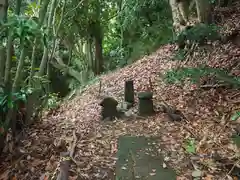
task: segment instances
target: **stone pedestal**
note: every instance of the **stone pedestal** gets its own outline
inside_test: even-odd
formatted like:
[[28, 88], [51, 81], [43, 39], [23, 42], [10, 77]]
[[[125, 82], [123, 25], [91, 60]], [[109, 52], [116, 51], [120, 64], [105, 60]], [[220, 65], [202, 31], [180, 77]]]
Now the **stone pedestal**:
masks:
[[138, 111], [139, 115], [142, 116], [146, 116], [153, 115], [154, 113], [153, 103], [152, 96], [153, 98], [153, 93], [151, 92], [140, 92], [138, 95], [139, 102]]

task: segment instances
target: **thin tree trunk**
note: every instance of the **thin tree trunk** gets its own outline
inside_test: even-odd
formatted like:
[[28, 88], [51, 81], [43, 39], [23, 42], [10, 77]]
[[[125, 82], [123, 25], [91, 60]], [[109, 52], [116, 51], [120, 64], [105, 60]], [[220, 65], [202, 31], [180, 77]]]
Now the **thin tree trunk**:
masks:
[[[7, 58], [5, 66], [4, 85], [5, 84], [9, 89], [11, 71], [12, 59], [14, 49], [13, 44], [13, 39], [14, 41], [13, 35], [11, 31], [8, 32], [7, 50]], [[17, 5], [15, 10], [15, 14], [18, 15], [20, 14], [20, 12], [22, 0], [17, 0]]]
[[36, 52], [36, 48], [37, 38], [35, 38], [33, 43], [33, 47], [32, 51], [31, 60], [30, 75], [29, 76], [29, 85], [32, 85], [32, 80], [34, 75], [35, 63], [36, 59], [35, 56]]
[[[54, 54], [56, 50], [57, 42], [57, 37], [59, 33], [61, 25], [62, 25], [64, 14], [64, 12], [66, 4], [66, 0], [64, 0], [61, 11], [60, 20], [58, 25], [56, 29], [56, 31], [54, 28], [54, 33], [53, 46], [48, 62], [47, 69], [47, 73], [49, 77], [50, 68], [50, 64]], [[54, 18], [53, 22], [55, 22], [56, 14], [56, 8], [54, 14]], [[55, 23], [53, 23], [52, 26], [55, 26]]]
[[[4, 82], [4, 76], [5, 60], [5, 48], [2, 44], [1, 42], [0, 47], [0, 84], [1, 86]], [[1, 8], [0, 9], [0, 21], [1, 21], [5, 22], [6, 20], [7, 15], [6, 12], [7, 14], [6, 8], [7, 10], [8, 2], [5, 0], [0, 0], [0, 7], [3, 7]], [[0, 37], [1, 39], [4, 37]]]
[[1, 6], [0, 11], [0, 20], [3, 20], [5, 23], [7, 19], [7, 14], [8, 4], [8, 0], [0, 0], [0, 8]]
[[0, 85], [3, 85], [4, 79], [4, 74], [5, 60], [5, 50], [4, 46], [0, 46]]
[[[170, 4], [172, 10], [173, 26], [177, 34], [183, 30], [187, 24], [189, 20], [189, 12], [188, 12], [190, 8], [188, 7], [192, 6], [192, 3], [189, 4], [187, 1], [171, 0], [169, 0], [169, 4]], [[197, 11], [198, 21], [201, 23], [208, 23], [212, 20], [208, 17], [212, 17], [210, 16], [210, 5], [209, 0], [194, 0], [196, 7]]]
[[[19, 85], [21, 78], [21, 77], [23, 70], [24, 61], [26, 56], [25, 54], [25, 50], [26, 50], [24, 46], [24, 42], [23, 41], [20, 48], [21, 52], [18, 64], [16, 73], [13, 84], [12, 89], [12, 93], [16, 93], [19, 89]], [[12, 109], [9, 109], [8, 116], [9, 116], [12, 118], [10, 120], [9, 117], [7, 117], [7, 123], [9, 124], [11, 121], [11, 127], [13, 134], [14, 139], [16, 135], [16, 111], [15, 107], [14, 109], [10, 108]]]
[[[13, 39], [14, 41], [13, 35], [11, 31], [10, 30], [8, 34], [7, 53], [7, 59], [5, 67], [5, 73], [4, 82], [7, 87], [6, 90], [12, 92], [11, 94], [10, 92], [10, 99], [13, 99], [12, 95], [15, 91], [15, 89], [10, 89], [10, 84], [11, 78], [10, 80], [11, 74], [11, 63], [14, 49], [13, 44]], [[9, 108], [6, 117], [6, 127], [8, 127], [11, 122], [11, 128], [13, 133], [13, 137], [15, 137], [16, 129], [16, 119], [15, 114], [16, 116], [15, 109], [11, 108]], [[17, 4], [15, 12], [16, 15], [20, 15], [20, 12], [22, 0], [17, 0]], [[18, 75], [20, 71], [19, 69], [15, 76], [15, 81], [16, 79], [17, 78], [21, 78]], [[24, 58], [22, 56], [22, 52], [21, 51], [21, 56], [19, 62], [20, 64], [21, 62], [21, 58], [23, 58], [23, 62], [24, 60]], [[16, 85], [19, 79], [17, 79], [17, 80], [14, 84]], [[21, 46], [22, 47], [24, 42], [20, 42], [22, 43]], [[22, 50], [22, 48], [20, 49]]]
[[171, 7], [172, 13], [173, 24], [174, 30], [175, 28], [177, 32], [180, 25], [184, 21], [179, 10], [179, 2], [176, 1], [178, 0], [169, 0], [169, 3]]
[[17, 15], [21, 14], [20, 13], [21, 8], [22, 0], [17, 0], [16, 4], [16, 8], [15, 13]]
[[[6, 48], [2, 45], [2, 41], [0, 47], [0, 85], [3, 85], [4, 83], [4, 70], [5, 64], [6, 52]], [[9, 0], [0, 0], [0, 21], [6, 22], [7, 17], [8, 1]], [[0, 156], [4, 147], [4, 140], [5, 142], [6, 133], [4, 133], [4, 134], [0, 136]], [[0, 114], [0, 118], [5, 118], [3, 114], [1, 116]], [[6, 33], [7, 32], [4, 32], [4, 36]], [[2, 39], [4, 38], [2, 37], [0, 37]], [[1, 36], [2, 36], [2, 34], [0, 35]]]
[[95, 60], [96, 58], [95, 63], [96, 76], [97, 75], [98, 75], [102, 73], [103, 71], [103, 61], [102, 46], [102, 41], [101, 37], [95, 37]]
[[18, 64], [16, 73], [13, 84], [12, 88], [12, 92], [14, 93], [17, 92], [19, 85], [19, 83], [21, 79], [21, 75], [23, 71], [23, 67], [25, 58], [26, 56], [25, 52], [26, 50], [24, 46], [24, 42], [22, 42], [20, 50], [21, 50], [21, 52]]
[[[48, 56], [48, 47], [44, 46], [44, 50], [41, 62], [39, 69], [38, 76], [43, 76], [45, 72], [46, 64], [47, 66]], [[51, 25], [52, 25], [52, 23], [54, 12], [54, 8], [55, 10], [57, 0], [52, 0], [52, 1], [49, 14], [48, 18], [47, 33], [48, 34], [49, 34]]]
[[[31, 68], [29, 81], [29, 85], [33, 84], [32, 83], [32, 79], [34, 75], [34, 71], [36, 62], [35, 62], [36, 60], [35, 56], [36, 52], [37, 38], [35, 38], [34, 42], [33, 49], [31, 57]], [[41, 27], [44, 21], [47, 11], [48, 6], [50, 1], [48, 0], [44, 0], [39, 13], [40, 20], [39, 21], [39, 28]]]
[[14, 52], [13, 45], [13, 35], [9, 33], [7, 43], [7, 56], [5, 66], [4, 81], [5, 87], [6, 85], [9, 90], [10, 88], [9, 86], [10, 82], [11, 68], [12, 62], [13, 50]]
[[198, 21], [201, 23], [208, 23], [209, 21], [210, 5], [209, 1], [207, 0], [195, 0], [196, 4], [197, 11], [198, 17]]
[[94, 71], [93, 66], [94, 64], [92, 63], [94, 63], [92, 55], [92, 41], [90, 37], [87, 39], [87, 40], [85, 48], [86, 58], [87, 58], [88, 70], [93, 71]]

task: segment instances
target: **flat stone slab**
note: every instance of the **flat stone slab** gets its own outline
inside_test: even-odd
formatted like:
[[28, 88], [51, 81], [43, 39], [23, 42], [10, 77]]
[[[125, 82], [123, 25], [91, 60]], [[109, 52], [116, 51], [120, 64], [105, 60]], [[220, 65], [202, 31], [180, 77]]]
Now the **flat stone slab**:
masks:
[[116, 164], [116, 180], [176, 180], [176, 174], [174, 170], [168, 167], [163, 169], [163, 157], [158, 153], [158, 149], [156, 146], [156, 138], [149, 138], [141, 136], [120, 136], [118, 143], [118, 150], [117, 154], [118, 160]]

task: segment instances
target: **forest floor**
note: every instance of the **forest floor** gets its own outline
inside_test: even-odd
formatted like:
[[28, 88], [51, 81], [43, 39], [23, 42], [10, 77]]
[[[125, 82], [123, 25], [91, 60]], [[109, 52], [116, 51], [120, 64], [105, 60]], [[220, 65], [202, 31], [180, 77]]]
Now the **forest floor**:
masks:
[[[158, 142], [162, 148], [161, 153], [169, 167], [173, 168], [177, 173], [177, 179], [192, 179], [192, 173], [199, 169], [202, 174], [202, 179], [209, 180], [230, 179], [230, 175], [239, 164], [240, 151], [232, 141], [231, 136], [240, 122], [232, 122], [230, 117], [234, 111], [240, 108], [240, 95], [239, 90], [213, 88], [209, 90], [197, 89], [189, 84], [182, 86], [170, 85], [163, 82], [161, 75], [171, 69], [184, 66], [189, 67], [195, 67], [201, 64], [206, 64], [212, 67], [219, 67], [228, 69], [235, 75], [240, 75], [240, 41], [234, 41], [223, 44], [219, 42], [206, 46], [204, 51], [200, 48], [195, 51], [189, 61], [180, 62], [171, 60], [175, 50], [175, 45], [166, 45], [161, 47], [154, 53], [139, 60], [135, 63], [111, 73], [99, 77], [102, 85], [100, 94], [112, 96], [119, 101], [123, 101], [124, 81], [133, 79], [136, 93], [150, 88], [149, 79], [151, 79], [154, 96], [154, 104], [156, 108], [163, 100], [182, 111], [188, 120], [178, 123], [170, 121], [163, 112], [145, 119], [119, 120], [112, 122], [104, 122], [100, 120], [99, 91], [100, 82], [87, 86], [85, 90], [71, 100], [65, 101], [56, 111], [47, 114], [31, 128], [26, 130], [25, 138], [16, 150], [20, 151], [20, 155], [15, 154], [14, 158], [6, 157], [0, 164], [0, 179], [5, 179], [8, 173], [14, 169], [18, 180], [29, 180], [36, 179], [48, 172], [54, 173], [58, 165], [60, 152], [64, 151], [65, 145], [69, 147], [76, 143], [74, 161], [70, 169], [71, 179], [112, 179], [115, 169], [118, 138], [123, 135], [143, 136], [147, 137], [158, 136]], [[220, 25], [226, 27], [226, 31], [240, 30], [240, 4], [231, 8], [218, 9], [218, 14], [221, 18]], [[195, 139], [196, 147], [196, 154], [189, 154], [185, 148], [186, 140], [190, 138]]]

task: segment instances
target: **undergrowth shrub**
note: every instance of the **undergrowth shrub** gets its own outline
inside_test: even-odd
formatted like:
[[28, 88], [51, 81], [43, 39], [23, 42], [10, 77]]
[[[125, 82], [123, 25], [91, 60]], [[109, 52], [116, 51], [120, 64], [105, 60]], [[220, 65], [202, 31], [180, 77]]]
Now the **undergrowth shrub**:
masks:
[[184, 60], [187, 53], [188, 52], [184, 49], [178, 49], [180, 50], [176, 51], [172, 59], [173, 60], [183, 61]]
[[0, 135], [3, 135], [5, 131], [9, 128], [9, 125], [7, 121], [6, 123], [6, 115], [9, 109], [13, 108], [14, 109], [18, 112], [19, 108], [20, 110], [19, 103], [19, 102], [23, 102], [24, 104], [27, 100], [27, 96], [31, 93], [31, 90], [29, 89], [22, 89], [18, 92], [16, 93], [4, 92], [3, 89], [0, 93], [0, 132], [1, 130]]
[[195, 68], [182, 68], [175, 70], [171, 70], [166, 73], [164, 77], [165, 82], [171, 84], [177, 84], [182, 83], [186, 80], [188, 80], [192, 83], [196, 84], [200, 84], [200, 80], [205, 77], [214, 78], [215, 81], [219, 84], [229, 85], [234, 88], [239, 88], [240, 86], [240, 78], [235, 76], [229, 75], [228, 71], [222, 69], [207, 67], [199, 67]]
[[47, 98], [46, 99], [45, 108], [49, 110], [57, 108], [60, 102], [60, 98], [59, 98], [57, 93], [49, 93]]
[[192, 27], [187, 28], [184, 30], [176, 37], [175, 42], [179, 44], [182, 44], [188, 41], [190, 45], [191, 44], [196, 43], [201, 45], [207, 42], [208, 41], [212, 41], [219, 40], [220, 38], [219, 27], [215, 25], [209, 25], [200, 23]]

